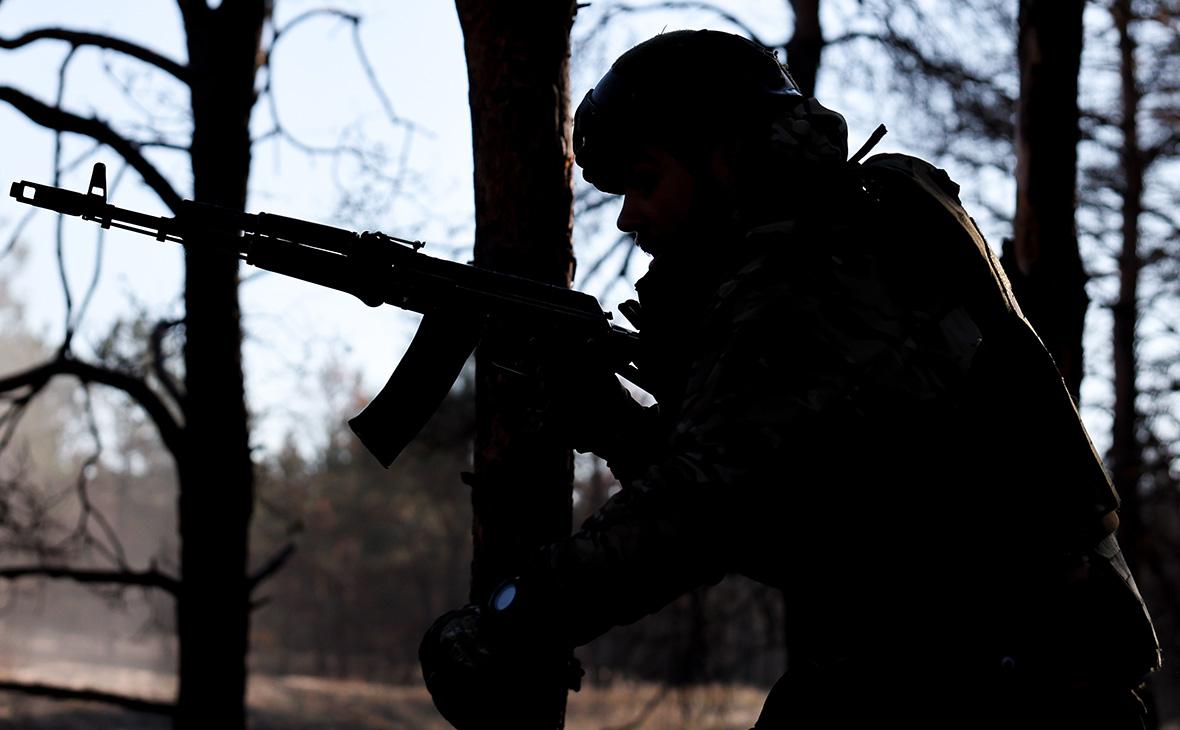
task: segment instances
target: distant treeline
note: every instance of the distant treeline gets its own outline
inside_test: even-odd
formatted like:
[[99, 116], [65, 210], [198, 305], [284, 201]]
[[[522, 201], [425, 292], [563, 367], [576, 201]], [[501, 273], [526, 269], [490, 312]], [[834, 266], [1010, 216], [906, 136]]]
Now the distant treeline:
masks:
[[[469, 384], [458, 386], [425, 430], [389, 471], [383, 470], [343, 426], [320, 453], [309, 459], [291, 447], [268, 464], [261, 480], [257, 553], [270, 555], [293, 532], [298, 552], [264, 590], [267, 603], [255, 614], [251, 659], [254, 670], [270, 673], [300, 673], [401, 682], [418, 681], [417, 646], [423, 632], [438, 614], [467, 601], [471, 544], [471, 510], [468, 488], [460, 481], [460, 472], [470, 470], [475, 408]], [[784, 671], [782, 594], [750, 581], [734, 578], [683, 597], [658, 614], [609, 633], [578, 652], [591, 680], [606, 681], [621, 675], [683, 684], [701, 681], [730, 680], [767, 684]], [[580, 471], [576, 522], [585, 517], [617, 485], [601, 463]]]

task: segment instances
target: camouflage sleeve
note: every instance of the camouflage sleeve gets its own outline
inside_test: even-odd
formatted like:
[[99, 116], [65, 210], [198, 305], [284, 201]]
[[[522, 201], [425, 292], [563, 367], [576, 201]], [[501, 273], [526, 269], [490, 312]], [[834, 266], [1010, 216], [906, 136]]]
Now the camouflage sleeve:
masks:
[[549, 548], [548, 566], [568, 622], [571, 644], [583, 644], [615, 625], [629, 623], [660, 608], [683, 593], [738, 571], [749, 554], [755, 517], [774, 511], [779, 524], [790, 523], [794, 492], [812, 485], [792, 483], [808, 470], [794, 467], [813, 457], [816, 440], [834, 432], [831, 424], [856, 413], [862, 392], [881, 385], [919, 397], [941, 385], [910, 362], [916, 345], [906, 332], [914, 319], [883, 290], [871, 259], [848, 260], [832, 257], [816, 276], [815, 262], [807, 262], [807, 280], [765, 260], [755, 261], [722, 288], [715, 312], [701, 339], [717, 343], [696, 360], [668, 457], [650, 467], [610, 500], [567, 540]]

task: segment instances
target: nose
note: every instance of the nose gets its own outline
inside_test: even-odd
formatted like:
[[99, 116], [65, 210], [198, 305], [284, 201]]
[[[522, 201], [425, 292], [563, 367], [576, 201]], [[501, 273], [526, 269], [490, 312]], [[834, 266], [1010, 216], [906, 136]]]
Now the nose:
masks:
[[626, 233], [633, 233], [638, 231], [642, 218], [641, 211], [636, 196], [625, 194], [622, 207], [616, 222], [616, 225], [619, 230]]

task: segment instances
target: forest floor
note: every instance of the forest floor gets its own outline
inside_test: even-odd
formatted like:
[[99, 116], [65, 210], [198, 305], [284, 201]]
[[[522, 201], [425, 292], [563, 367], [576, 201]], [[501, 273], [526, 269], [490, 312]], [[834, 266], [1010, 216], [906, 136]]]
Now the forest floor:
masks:
[[[254, 676], [248, 693], [251, 730], [444, 730], [450, 727], [438, 717], [424, 688], [305, 676]], [[742, 686], [720, 685], [675, 689], [644, 683], [617, 682], [605, 687], [590, 686], [570, 696], [566, 727], [572, 730], [670, 730], [675, 727], [696, 730], [745, 730], [754, 724], [766, 690]], [[0, 691], [0, 730], [167, 730], [171, 724], [163, 718], [132, 713], [89, 702], [49, 700]], [[139, 687], [137, 695], [166, 700], [166, 693], [142, 691], [155, 679], [138, 673], [134, 676], [107, 675], [107, 684]]]

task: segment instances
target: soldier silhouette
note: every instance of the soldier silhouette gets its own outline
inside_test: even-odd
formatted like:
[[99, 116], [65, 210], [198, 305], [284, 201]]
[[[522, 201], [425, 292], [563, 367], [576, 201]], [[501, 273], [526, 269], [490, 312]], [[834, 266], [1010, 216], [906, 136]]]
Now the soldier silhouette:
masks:
[[1160, 662], [1154, 630], [1115, 538], [1118, 499], [1048, 353], [1023, 316], [993, 255], [961, 209], [946, 174], [918, 160], [893, 154], [848, 161], [845, 120], [800, 91], [773, 55], [743, 38], [713, 30], [664, 33], [624, 53], [576, 111], [573, 148], [589, 183], [625, 198], [617, 224], [654, 258], [638, 287], [643, 376], [658, 405], [643, 409], [611, 378], [584, 371], [567, 380], [570, 443], [603, 456], [624, 486], [573, 535], [544, 549], [487, 600], [443, 615], [424, 638], [421, 654], [426, 682], [442, 714], [459, 728], [508, 726], [532, 666], [652, 612], [688, 591], [737, 572], [784, 590], [790, 617], [790, 667], [768, 698], [756, 728], [966, 727], [991, 728], [1139, 728], [1145, 714], [1135, 690]]

